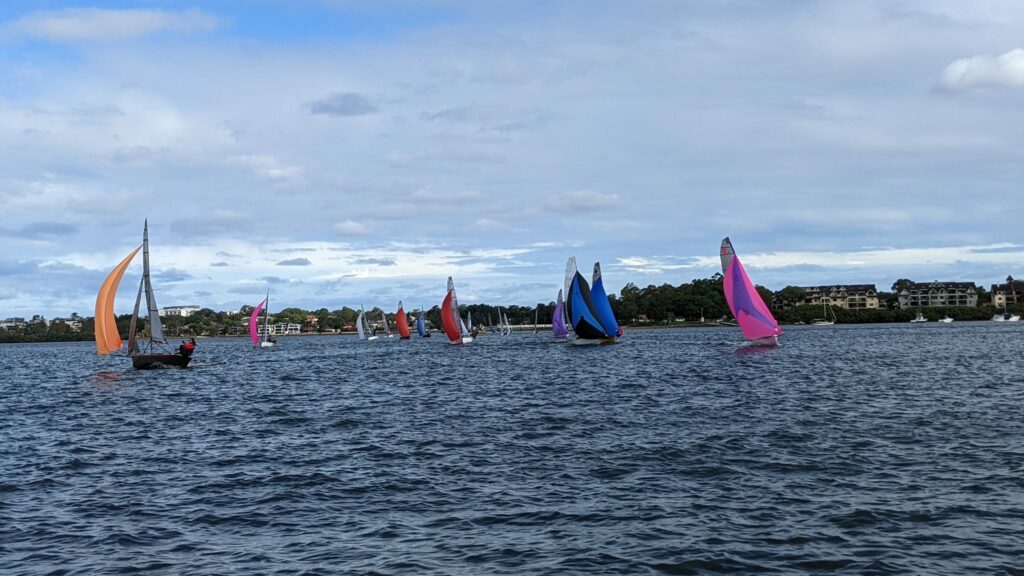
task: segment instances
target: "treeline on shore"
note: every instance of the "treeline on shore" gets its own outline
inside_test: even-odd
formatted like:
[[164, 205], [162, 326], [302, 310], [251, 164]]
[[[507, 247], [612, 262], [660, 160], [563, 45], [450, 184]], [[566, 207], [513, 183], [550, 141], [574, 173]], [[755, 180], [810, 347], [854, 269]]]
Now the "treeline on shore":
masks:
[[[732, 319], [722, 289], [722, 275], [716, 274], [710, 278], [698, 279], [676, 286], [665, 284], [641, 288], [632, 283], [627, 284], [618, 295], [608, 296], [617, 319], [625, 326], [667, 325], [704, 320]], [[247, 321], [253, 307], [245, 306], [238, 312], [218, 312], [204, 308], [187, 317], [167, 316], [162, 318], [166, 334], [171, 337], [196, 336], [239, 336], [247, 334]], [[352, 331], [360, 310], [346, 307], [331, 311], [326, 308], [311, 311], [292, 307], [270, 314], [270, 322], [298, 325], [305, 333], [334, 333]], [[93, 318], [83, 318], [80, 331], [60, 322], [30, 322], [15, 330], [0, 330], [0, 342], [41, 342], [94, 340]], [[879, 309], [855, 310], [833, 308], [837, 323], [871, 323], [908, 322], [915, 317], [917, 310], [899, 309], [892, 300], [882, 303]], [[530, 307], [514, 305], [500, 307], [513, 326], [532, 326], [535, 321], [540, 324], [549, 324], [555, 307], [554, 301]], [[989, 303], [975, 307], [926, 308], [920, 310], [928, 320], [935, 321], [944, 315], [961, 321], [990, 319], [996, 311]], [[772, 312], [781, 324], [808, 323], [823, 316], [822, 308], [811, 305], [796, 305]], [[487, 326], [498, 323], [499, 306], [485, 304], [460, 305], [463, 316], [471, 313], [474, 325]], [[395, 312], [375, 308], [366, 312], [370, 323], [378, 322], [384, 313], [394, 330]], [[425, 311], [425, 317], [434, 328], [441, 326], [439, 305]], [[756, 286], [765, 303], [771, 303], [774, 295], [795, 289], [790, 286], [776, 293], [764, 287]], [[120, 333], [127, 334], [132, 315], [124, 314], [116, 319]], [[419, 310], [406, 310], [414, 318]], [[140, 318], [143, 331], [148, 323]]]

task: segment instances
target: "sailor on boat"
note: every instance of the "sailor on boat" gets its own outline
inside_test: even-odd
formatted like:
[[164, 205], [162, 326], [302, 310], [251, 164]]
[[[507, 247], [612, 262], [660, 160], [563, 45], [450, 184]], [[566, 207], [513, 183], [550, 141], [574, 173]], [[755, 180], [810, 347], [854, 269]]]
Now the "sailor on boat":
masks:
[[178, 349], [178, 353], [182, 356], [187, 358], [191, 356], [195, 349], [196, 343], [194, 337], [191, 337], [189, 342], [182, 341], [182, 342]]

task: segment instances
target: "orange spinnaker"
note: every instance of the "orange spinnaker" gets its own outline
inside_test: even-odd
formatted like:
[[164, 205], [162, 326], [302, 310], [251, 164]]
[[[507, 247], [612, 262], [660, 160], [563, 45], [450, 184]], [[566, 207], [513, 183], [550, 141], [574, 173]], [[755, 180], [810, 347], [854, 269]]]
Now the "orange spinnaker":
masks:
[[142, 246], [140, 245], [114, 268], [102, 285], [97, 296], [95, 307], [95, 337], [98, 354], [104, 356], [122, 348], [122, 341], [116, 325], [114, 310], [114, 301], [118, 286], [126, 269]]
[[401, 338], [409, 338], [411, 333], [408, 324], [404, 308], [400, 307], [399, 308], [396, 314], [396, 326]]

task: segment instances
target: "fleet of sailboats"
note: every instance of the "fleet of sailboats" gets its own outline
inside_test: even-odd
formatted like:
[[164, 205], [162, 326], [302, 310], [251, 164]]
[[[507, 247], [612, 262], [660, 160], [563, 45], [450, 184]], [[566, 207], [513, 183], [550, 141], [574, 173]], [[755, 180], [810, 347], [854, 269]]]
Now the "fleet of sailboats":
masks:
[[[98, 355], [121, 355], [131, 357], [134, 368], [187, 367], [191, 359], [191, 348], [184, 345], [175, 353], [167, 341], [155, 299], [150, 268], [148, 221], [144, 225], [142, 243], [117, 264], [104, 281], [96, 297], [95, 318], [95, 338]], [[615, 343], [622, 333], [605, 289], [600, 263], [595, 261], [590, 282], [578, 271], [575, 256], [567, 260], [563, 287], [559, 289], [551, 318], [551, 335], [555, 341], [569, 341], [578, 345]], [[745, 338], [754, 346], [776, 346], [783, 332], [747, 274], [730, 240], [727, 236], [722, 240], [720, 253], [724, 296], [730, 310]], [[114, 300], [120, 283], [132, 261], [141, 250], [143, 254], [143, 267], [125, 346], [115, 321]], [[471, 312], [461, 317], [453, 279], [447, 278], [447, 291], [441, 306], [442, 331], [451, 344], [472, 344], [476, 338]], [[270, 334], [268, 294], [250, 313], [248, 325], [252, 346], [259, 348], [272, 348], [276, 342]], [[409, 340], [413, 331], [401, 300], [394, 317], [396, 330], [402, 340]], [[355, 324], [360, 339], [372, 341], [380, 337], [369, 323], [362, 305]], [[824, 293], [822, 297], [823, 318], [813, 321], [814, 325], [832, 325], [837, 320]], [[426, 311], [421, 308], [415, 318], [415, 330], [421, 338], [431, 337], [425, 321]], [[507, 313], [499, 306], [497, 332], [507, 336], [512, 330]], [[387, 315], [381, 311], [381, 324], [384, 336], [392, 337]], [[997, 321], [1018, 321], [1019, 316], [1005, 312], [992, 318]], [[534, 333], [539, 332], [539, 305], [534, 316]], [[919, 310], [913, 322], [927, 322]], [[944, 316], [938, 322], [951, 323], [953, 318]], [[143, 295], [147, 306], [142, 310]], [[144, 331], [141, 322], [148, 322]]]

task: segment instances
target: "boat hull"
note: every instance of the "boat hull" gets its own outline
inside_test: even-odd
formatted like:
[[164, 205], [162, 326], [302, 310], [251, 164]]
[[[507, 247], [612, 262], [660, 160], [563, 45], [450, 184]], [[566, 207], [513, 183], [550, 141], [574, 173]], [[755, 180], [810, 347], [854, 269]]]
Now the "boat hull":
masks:
[[271, 348], [277, 345], [276, 344], [275, 342], [274, 342], [265, 341], [260, 343], [260, 348]]
[[580, 346], [607, 345], [616, 344], [616, 337], [611, 337], [607, 338], [594, 339], [590, 338], [577, 338], [569, 341], [571, 345]]
[[191, 360], [191, 356], [185, 356], [178, 354], [134, 354], [131, 356], [134, 369], [156, 369], [172, 367], [186, 368]]
[[778, 340], [777, 336], [773, 335], [767, 337], [759, 338], [751, 340], [749, 346], [754, 347], [772, 347], [779, 346]]

